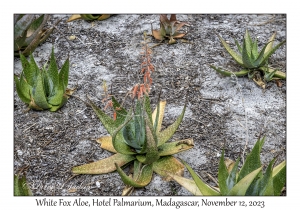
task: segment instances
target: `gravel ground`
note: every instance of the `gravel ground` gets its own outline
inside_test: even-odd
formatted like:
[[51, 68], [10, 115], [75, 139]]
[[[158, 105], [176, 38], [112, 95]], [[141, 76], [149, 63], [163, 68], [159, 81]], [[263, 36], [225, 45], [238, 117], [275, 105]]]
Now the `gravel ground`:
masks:
[[[286, 39], [286, 14], [177, 14], [177, 20], [188, 22], [189, 26], [182, 27], [189, 33], [183, 39], [172, 45], [164, 43], [153, 48], [152, 61], [155, 68], [150, 96], [152, 105], [155, 105], [159, 92], [162, 88], [162, 98], [167, 100], [166, 111], [163, 126], [169, 126], [180, 113], [186, 99], [188, 104], [184, 119], [172, 140], [194, 138], [195, 148], [175, 155], [190, 164], [192, 168], [209, 183], [213, 184], [208, 174], [217, 178], [218, 164], [222, 148], [226, 148], [225, 156], [235, 160], [242, 152], [248, 139], [246, 153], [250, 151], [259, 136], [266, 135], [266, 141], [261, 154], [263, 164], [267, 164], [278, 155], [278, 161], [286, 160], [286, 84], [284, 80], [281, 87], [270, 81], [264, 91], [251, 80], [246, 77], [235, 80], [221, 76], [208, 66], [212, 64], [235, 70], [239, 68], [222, 46], [216, 34], [220, 34], [233, 48], [236, 38], [240, 43], [247, 28], [252, 37], [257, 37], [260, 49], [273, 33], [277, 31], [276, 44]], [[55, 113], [44, 111], [40, 112], [31, 110], [26, 112], [26, 105], [22, 103], [14, 90], [14, 173], [25, 169], [29, 185], [34, 195], [39, 196], [61, 195], [72, 196], [120, 196], [124, 185], [117, 172], [101, 175], [81, 175], [73, 177], [71, 171], [72, 167], [108, 157], [111, 153], [100, 148], [95, 139], [108, 133], [91, 109], [75, 97], [71, 97], [65, 106]], [[51, 36], [32, 53], [40, 67], [48, 58], [53, 44], [59, 67], [70, 56], [69, 88], [77, 87], [74, 96], [84, 99], [88, 95], [100, 107], [104, 108], [102, 84], [104, 80], [118, 101], [122, 100], [134, 84], [141, 82], [140, 69], [143, 32], [151, 33], [151, 23], [154, 29], [159, 29], [159, 14], [121, 14], [115, 15], [106, 20], [90, 22], [81, 20], [66, 23], [71, 14], [54, 14], [48, 25], [55, 23], [58, 19], [63, 18]], [[192, 195], [174, 181], [164, 181], [159, 175], [154, 175], [152, 181], [148, 186], [135, 190], [132, 195], [160, 196]], [[286, 72], [286, 45], [282, 45], [270, 58], [269, 64]], [[14, 58], [14, 73], [19, 74], [22, 70], [19, 58]], [[156, 45], [157, 41], [149, 36], [149, 46]], [[70, 36], [75, 36], [75, 40], [69, 40]], [[185, 176], [190, 177], [189, 173], [185, 170]]]

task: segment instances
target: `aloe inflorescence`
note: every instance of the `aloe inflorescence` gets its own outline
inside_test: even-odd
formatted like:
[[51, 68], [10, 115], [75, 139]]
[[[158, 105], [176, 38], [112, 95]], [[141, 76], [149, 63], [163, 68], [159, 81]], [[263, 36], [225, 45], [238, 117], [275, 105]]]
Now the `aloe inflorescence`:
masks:
[[16, 74], [14, 77], [16, 88], [17, 93], [20, 99], [29, 106], [30, 109], [39, 110], [45, 110], [56, 111], [60, 108], [67, 102], [68, 96], [66, 93], [67, 89], [69, 72], [69, 57], [64, 63], [60, 71], [58, 73], [58, 68], [54, 54], [54, 48], [52, 48], [52, 52], [50, 57], [50, 61], [47, 69], [47, 63], [40, 69], [37, 65], [31, 53], [29, 62], [21, 52], [20, 59], [22, 64], [23, 70], [19, 78]]
[[218, 67], [211, 65], [210, 66], [219, 73], [225, 76], [230, 76], [234, 74], [238, 77], [247, 75], [256, 83], [263, 88], [265, 88], [266, 83], [272, 80], [285, 79], [287, 78], [284, 72], [272, 68], [268, 66], [268, 60], [273, 53], [281, 46], [286, 42], [285, 40], [279, 43], [274, 47], [273, 46], [276, 33], [271, 36], [269, 40], [259, 52], [257, 40], [252, 40], [247, 29], [241, 46], [236, 39], [235, 42], [239, 52], [234, 51], [219, 34], [218, 36], [222, 44], [226, 50], [231, 56], [243, 69], [238, 72], [228, 71]]

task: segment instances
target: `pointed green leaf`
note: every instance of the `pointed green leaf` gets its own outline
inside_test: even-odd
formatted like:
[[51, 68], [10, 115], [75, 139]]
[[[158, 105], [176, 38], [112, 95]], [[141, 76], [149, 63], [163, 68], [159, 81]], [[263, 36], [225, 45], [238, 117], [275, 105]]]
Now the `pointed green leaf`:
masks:
[[137, 180], [140, 175], [141, 170], [143, 166], [143, 164], [137, 160], [134, 160], [134, 166], [133, 179], [136, 180]]
[[165, 157], [161, 157], [160, 159], [153, 163], [153, 171], [163, 177], [164, 179], [169, 180], [170, 178], [168, 175], [169, 173], [181, 176], [183, 176], [184, 170], [184, 166], [179, 160], [172, 156], [163, 156]]
[[115, 168], [116, 166], [117, 171], [121, 177], [122, 181], [127, 185], [133, 186], [138, 188], [143, 187], [149, 184], [152, 178], [153, 171], [152, 168], [152, 164], [148, 165], [144, 165], [141, 170], [139, 175], [138, 175], [136, 180], [126, 175], [122, 169], [121, 169], [117, 163], [115, 163]]
[[165, 108], [166, 104], [166, 100], [162, 100], [164, 101], [160, 101], [155, 109], [152, 114], [152, 118], [153, 126], [155, 121], [156, 122], [156, 126], [154, 126], [156, 132], [157, 135], [160, 132], [163, 119], [164, 115]]
[[274, 69], [275, 70], [269, 73], [265, 72], [264, 76], [264, 80], [267, 82], [268, 82], [272, 80], [274, 76], [276, 71], [278, 70]]
[[[150, 122], [150, 120], [146, 118], [146, 136], [147, 140], [146, 149], [146, 155], [141, 157], [140, 159], [142, 163], [146, 164], [150, 164], [158, 160], [160, 156], [159, 155], [157, 146], [157, 142], [153, 127]], [[138, 159], [138, 156], [137, 157]]]
[[227, 169], [227, 168], [224, 161], [224, 151], [223, 149], [221, 158], [219, 162], [218, 176], [218, 180], [220, 191], [222, 195], [228, 195], [226, 194], [230, 191], [229, 190], [227, 186], [227, 179], [229, 175]]
[[52, 46], [52, 49], [49, 66], [47, 71], [48, 79], [50, 86], [50, 93], [48, 98], [48, 102], [53, 105], [58, 105], [61, 103], [63, 91], [62, 87], [60, 85], [58, 69], [56, 61], [54, 55], [54, 49]]
[[58, 76], [59, 78], [59, 84], [62, 85], [63, 92], [64, 94], [66, 90], [68, 85], [69, 71], [69, 56], [64, 63], [60, 71]]
[[100, 120], [103, 125], [110, 135], [113, 135], [114, 131], [116, 130], [119, 125], [117, 125], [113, 119], [107, 115], [99, 108], [88, 98], [87, 98], [90, 105]]
[[32, 96], [36, 105], [43, 109], [50, 109], [51, 107], [50, 103], [49, 105], [48, 103], [45, 94], [42, 75], [41, 73], [38, 73], [35, 83], [32, 90]]
[[235, 41], [235, 43], [237, 47], [240, 54], [242, 54], [242, 48], [236, 39], [234, 39]]
[[253, 181], [248, 188], [246, 192], [245, 196], [258, 196], [259, 192], [259, 185], [262, 179], [262, 170]]
[[24, 177], [23, 175], [20, 179], [19, 175], [14, 175], [14, 196], [31, 196], [33, 195], [27, 183], [25, 175]]
[[235, 163], [235, 164], [228, 177], [226, 181], [227, 187], [229, 191], [233, 188], [236, 183], [236, 181], [238, 170], [239, 159], [240, 161], [239, 157], [238, 159]]
[[159, 156], [166, 156], [176, 154], [180, 152], [182, 152], [190, 149], [193, 148], [194, 144], [193, 140], [194, 139], [190, 138], [188, 139], [166, 143], [158, 147], [158, 151]]
[[269, 38], [267, 45], [265, 49], [265, 53], [267, 53], [271, 50], [272, 50], [274, 42], [275, 36], [276, 36], [276, 32], [272, 33], [274, 34]]
[[[160, 114], [161, 114], [160, 111], [160, 101], [157, 105], [157, 106], [154, 112], [156, 112], [154, 120], [153, 119], [151, 125], [153, 122], [153, 127], [156, 134], [160, 131], [161, 127], [160, 129], [161, 123], [159, 126]], [[153, 113], [151, 118], [149, 119], [152, 119], [154, 114], [155, 113]], [[162, 119], [163, 115], [162, 117], [161, 115], [161, 121]], [[163, 111], [162, 116], [164, 113]]]
[[103, 174], [112, 172], [116, 170], [115, 163], [119, 166], [122, 166], [134, 160], [135, 158], [134, 156], [130, 155], [126, 155], [118, 153], [107, 158], [91, 163], [78, 166], [72, 168], [72, 172], [76, 174]]
[[192, 169], [188, 164], [183, 161], [181, 162], [184, 164], [191, 175], [197, 186], [200, 191], [203, 195], [212, 196], [217, 196], [221, 195], [220, 193], [213, 189], [201, 180], [198, 176]]
[[112, 142], [114, 147], [116, 151], [122, 154], [136, 154], [136, 152], [132, 150], [132, 148], [128, 146], [125, 142], [125, 140], [122, 132], [120, 132], [124, 126], [126, 126], [131, 120], [133, 116], [132, 115], [132, 109], [128, 114], [129, 117], [128, 117], [124, 123], [115, 129], [113, 131], [112, 138]]
[[237, 76], [237, 77], [246, 76], [249, 72], [249, 70], [243, 69], [241, 71], [237, 72], [227, 71], [221, 68], [218, 68], [212, 65], [210, 65], [210, 67], [217, 71], [219, 73], [225, 76], [231, 76], [233, 74]]
[[52, 106], [50, 109], [51, 112], [55, 112], [56, 111], [66, 104], [68, 99], [68, 96], [64, 94], [62, 98], [62, 100], [60, 104], [56, 106]]
[[227, 51], [238, 64], [243, 66], [244, 65], [243, 62], [241, 55], [237, 54], [234, 50], [231, 49], [229, 45], [225, 42], [226, 41], [222, 39], [221, 36], [218, 35], [219, 38], [222, 44]]
[[265, 140], [265, 138], [261, 139], [258, 139], [251, 152], [247, 155], [246, 160], [243, 166], [240, 171], [238, 178], [238, 182], [245, 177], [245, 176], [261, 166], [260, 156], [260, 152]]
[[[275, 78], [286, 79], [286, 74], [283, 72], [277, 70], [277, 72], [276, 70], [273, 76]], [[267, 67], [259, 67], [259, 69], [265, 72], [270, 73], [274, 71], [275, 69]]]
[[250, 173], [249, 173], [244, 177], [229, 191], [228, 195], [231, 196], [243, 196], [245, 195], [247, 190], [253, 181], [260, 172], [262, 168], [263, 167], [259, 167], [259, 168], [255, 170]]
[[147, 95], [145, 95], [144, 100], [144, 107], [145, 111], [148, 116], [148, 117], [150, 121], [152, 125], [153, 123], [153, 117], [151, 117], [152, 115], [150, 100], [149, 96]]
[[174, 134], [178, 128], [184, 116], [184, 115], [186, 108], [186, 104], [185, 104], [181, 114], [178, 117], [175, 122], [164, 130], [158, 133], [157, 136], [158, 141], [157, 146], [160, 146], [169, 140]]
[[244, 38], [244, 39], [243, 54], [244, 52], [247, 53], [247, 57], [250, 58], [251, 56], [251, 55], [253, 44], [252, 40], [249, 33], [247, 29], [246, 28], [246, 32]]
[[14, 79], [16, 86], [16, 90], [19, 97], [24, 103], [29, 104], [31, 100], [30, 97], [30, 89], [31, 89], [30, 85], [27, 84], [23, 75], [23, 73], [22, 71], [20, 78], [20, 82], [16, 75], [14, 75]]
[[197, 196], [201, 196], [202, 194], [200, 190], [198, 188], [194, 180], [188, 179], [181, 176], [176, 175], [169, 173], [167, 174], [179, 184], [182, 186], [194, 195]]
[[34, 81], [39, 70], [39, 69], [36, 64], [32, 55], [30, 57], [30, 62], [28, 62], [24, 55], [21, 52], [20, 57], [20, 59], [22, 64], [23, 70], [24, 75], [27, 82], [30, 86], [32, 86], [34, 85]]
[[284, 186], [286, 183], [286, 161], [283, 161], [273, 169], [273, 181], [274, 195], [277, 196], [281, 194], [281, 191]]
[[275, 161], [275, 159], [273, 159], [268, 166], [266, 172], [262, 178], [259, 184], [259, 195], [261, 196], [265, 196], [267, 195], [272, 196], [274, 195], [273, 184], [273, 180], [272, 173], [273, 165]]
[[253, 43], [251, 53], [251, 60], [254, 61], [257, 59], [258, 55], [258, 48], [257, 39], [255, 39], [255, 41]]
[[267, 52], [265, 52], [267, 45], [263, 48], [259, 56], [255, 62], [254, 63], [255, 66], [259, 67], [265, 65], [265, 64], [271, 55], [282, 45], [287, 41], [285, 40], [283, 41]]
[[248, 44], [245, 38], [243, 41], [242, 59], [243, 61], [243, 66], [247, 68], [252, 68], [254, 67], [252, 63], [253, 62], [251, 58], [251, 46], [249, 46], [249, 42]]
[[[128, 155], [132, 154], [136, 154], [136, 151], [134, 150], [129, 146], [125, 143], [125, 140], [122, 133], [117, 131], [119, 130], [117, 128], [116, 132], [118, 133], [112, 135], [112, 139], [113, 145], [116, 151], [122, 154], [126, 154]], [[122, 128], [121, 125], [120, 128]]]

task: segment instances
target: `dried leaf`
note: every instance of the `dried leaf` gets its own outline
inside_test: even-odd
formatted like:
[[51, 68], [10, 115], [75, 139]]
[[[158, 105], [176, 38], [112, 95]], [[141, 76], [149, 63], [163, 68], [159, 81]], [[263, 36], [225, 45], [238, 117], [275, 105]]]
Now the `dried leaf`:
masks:
[[73, 20], [81, 19], [81, 15], [79, 14], [74, 14], [66, 21], [68, 22], [75, 21]]

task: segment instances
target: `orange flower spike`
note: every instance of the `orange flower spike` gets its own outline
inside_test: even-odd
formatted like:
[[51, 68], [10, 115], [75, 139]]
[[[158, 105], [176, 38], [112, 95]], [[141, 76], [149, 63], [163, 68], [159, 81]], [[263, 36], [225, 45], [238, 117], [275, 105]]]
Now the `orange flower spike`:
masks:
[[117, 115], [116, 110], [113, 114], [113, 120], [115, 121], [117, 117]]
[[132, 100], [137, 94], [138, 88], [138, 84], [137, 84], [133, 87], [132, 92]]

